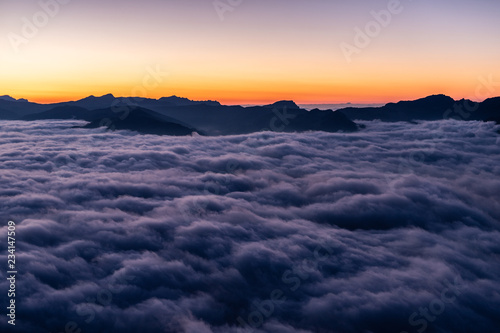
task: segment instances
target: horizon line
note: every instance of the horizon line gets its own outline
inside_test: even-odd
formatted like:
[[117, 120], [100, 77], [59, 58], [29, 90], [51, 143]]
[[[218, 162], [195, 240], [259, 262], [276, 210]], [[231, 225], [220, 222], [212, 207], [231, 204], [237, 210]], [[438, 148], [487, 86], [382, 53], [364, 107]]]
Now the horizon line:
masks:
[[372, 104], [381, 105], [406, 101], [412, 101], [434, 96], [446, 96], [451, 98], [456, 101], [465, 100], [469, 100], [473, 102], [480, 103], [491, 98], [500, 97], [500, 96], [493, 96], [479, 100], [463, 97], [459, 99], [454, 98], [446, 94], [440, 93], [428, 95], [411, 99], [405, 99], [385, 101], [333, 101], [329, 102], [321, 101], [315, 101], [298, 102], [292, 99], [284, 99], [260, 101], [238, 101], [240, 102], [231, 101], [223, 102], [216, 99], [194, 99], [187, 97], [175, 95], [163, 96], [157, 98], [153, 97], [127, 96], [116, 96], [112, 93], [102, 94], [91, 94], [84, 97], [80, 97], [67, 99], [63, 99], [63, 97], [48, 100], [46, 99], [28, 99], [24, 97], [16, 98], [8, 94], [0, 95], [0, 97], [9, 97], [15, 99], [16, 101], [23, 100], [32, 103], [46, 105], [62, 103], [69, 103], [78, 101], [90, 97], [101, 98], [110, 95], [116, 99], [146, 99], [157, 100], [164, 98], [174, 97], [187, 99], [191, 101], [200, 102], [216, 102], [226, 106], [257, 106], [268, 105], [282, 101], [291, 101], [298, 105], [346, 105], [350, 104], [355, 105], [368, 105]]

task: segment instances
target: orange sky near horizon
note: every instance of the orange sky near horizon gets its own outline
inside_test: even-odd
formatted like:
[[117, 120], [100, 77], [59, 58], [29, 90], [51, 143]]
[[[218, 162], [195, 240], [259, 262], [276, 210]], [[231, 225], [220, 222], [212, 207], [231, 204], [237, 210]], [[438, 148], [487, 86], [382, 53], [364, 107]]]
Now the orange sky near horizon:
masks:
[[[307, 1], [303, 0], [245, 1], [220, 15], [210, 1], [193, 0], [177, 1], [146, 0], [140, 3], [131, 0], [73, 1], [63, 5], [53, 0], [33, 1], [0, 3], [0, 32], [5, 38], [0, 39], [0, 94], [42, 103], [76, 100], [92, 95], [138, 96], [154, 98], [175, 95], [197, 100], [217, 100], [224, 104], [264, 104], [282, 100], [292, 100], [299, 104], [340, 103], [382, 103], [419, 98], [433, 94], [446, 94], [456, 99], [466, 98], [478, 100], [500, 95], [500, 53], [499, 32], [500, 2], [487, 0], [398, 1], [398, 11], [382, 24], [377, 22], [373, 13], [390, 13], [391, 0], [360, 0], [349, 3], [331, 0]], [[371, 25], [378, 29], [365, 47], [354, 42], [359, 28], [365, 31]], [[358, 49], [347, 58], [342, 48], [347, 44]], [[26, 24], [39, 24], [30, 36], [26, 35]], [[52, 7], [43, 7], [39, 3], [52, 3]]]

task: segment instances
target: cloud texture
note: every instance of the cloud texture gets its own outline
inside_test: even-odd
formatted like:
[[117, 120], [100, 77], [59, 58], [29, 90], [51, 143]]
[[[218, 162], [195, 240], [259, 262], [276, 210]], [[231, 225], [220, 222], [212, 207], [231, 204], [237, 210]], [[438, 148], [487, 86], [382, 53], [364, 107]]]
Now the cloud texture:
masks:
[[[72, 128], [78, 121], [0, 122], [0, 193], [1, 235], [6, 235], [8, 219], [17, 222], [18, 301], [16, 332], [385, 332], [492, 332], [500, 326], [500, 147], [494, 123], [447, 121], [412, 123], [365, 122], [366, 130], [351, 134], [314, 132], [299, 134], [267, 133], [222, 137], [164, 137]], [[4, 270], [1, 271], [0, 290], [8, 290]], [[2, 319], [0, 330], [11, 330]], [[5, 256], [6, 244], [2, 241], [0, 251]]]

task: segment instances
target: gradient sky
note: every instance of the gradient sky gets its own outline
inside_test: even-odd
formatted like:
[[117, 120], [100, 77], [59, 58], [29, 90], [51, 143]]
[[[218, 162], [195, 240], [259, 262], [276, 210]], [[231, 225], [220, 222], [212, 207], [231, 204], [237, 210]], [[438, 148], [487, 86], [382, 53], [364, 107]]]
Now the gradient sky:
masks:
[[[348, 62], [340, 48], [342, 42], [354, 44], [355, 27], [363, 28], [373, 19], [370, 12], [386, 9], [390, 0], [244, 0], [221, 20], [211, 0], [75, 0], [60, 6], [59, 12], [16, 50], [10, 41], [13, 35], [23, 36], [23, 17], [33, 22], [33, 17], [42, 10], [40, 3], [57, 0], [32, 1], [0, 0], [0, 93], [40, 102], [72, 100], [91, 95], [111, 93], [117, 96], [157, 97], [175, 95], [196, 99], [215, 99], [228, 104], [264, 103], [289, 98], [299, 103], [385, 102], [417, 98], [432, 94], [443, 93], [458, 99], [464, 97], [477, 100], [500, 95], [500, 84], [493, 89], [482, 89], [479, 97], [476, 92], [481, 77], [500, 82], [500, 0], [401, 0], [402, 12], [394, 16], [389, 24]], [[152, 87], [152, 80], [145, 90], [143, 82], [152, 67], [168, 73], [157, 86]]]

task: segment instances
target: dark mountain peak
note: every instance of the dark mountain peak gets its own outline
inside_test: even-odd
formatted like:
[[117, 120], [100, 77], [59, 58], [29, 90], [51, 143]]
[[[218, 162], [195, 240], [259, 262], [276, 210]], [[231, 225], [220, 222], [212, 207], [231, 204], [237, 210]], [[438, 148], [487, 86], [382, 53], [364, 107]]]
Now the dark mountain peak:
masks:
[[452, 110], [457, 102], [452, 98], [442, 94], [434, 95], [411, 101], [402, 101], [395, 103], [389, 103], [382, 107], [348, 108], [343, 110], [351, 120], [374, 120], [376, 119], [384, 121], [404, 121], [427, 120], [439, 120], [450, 116], [448, 110]]
[[12, 101], [10, 102], [18, 101], [10, 96], [6, 95], [3, 96], [0, 96], [0, 100]]
[[282, 109], [286, 107], [288, 109], [299, 109], [299, 106], [296, 105], [295, 102], [294, 102], [290, 100], [282, 100], [269, 105], [266, 105], [265, 107]]
[[421, 102], [436, 103], [454, 103], [455, 101], [454, 99], [446, 95], [442, 94], [437, 94], [439, 95], [431, 95], [416, 101], [416, 102], [423, 101]]
[[430, 95], [426, 97], [420, 99], [423, 100], [454, 100], [451, 97], [444, 94], [433, 94], [435, 95]]
[[114, 95], [111, 94], [108, 94], [98, 97], [91, 95], [78, 101], [78, 102], [89, 101], [94, 101], [98, 99], [101, 100], [109, 100], [111, 101], [115, 99]]
[[487, 99], [482, 102], [484, 104], [494, 104], [499, 105], [500, 103], [500, 97], [492, 97]]
[[112, 94], [108, 94], [101, 96], [97, 97], [93, 95], [87, 97], [74, 102], [62, 103], [63, 104], [69, 104], [85, 108], [89, 110], [93, 110], [101, 108], [105, 108], [111, 106], [112, 104], [116, 99]]
[[162, 103], [168, 103], [177, 106], [187, 106], [203, 104], [215, 106], [220, 106], [221, 104], [217, 101], [208, 100], [206, 101], [197, 101], [191, 100], [187, 98], [181, 97], [175, 96], [177, 95], [171, 95], [173, 96], [159, 98], [161, 99], [157, 100]]
[[500, 97], [492, 97], [494, 98], [489, 98], [478, 104], [479, 105], [478, 109], [471, 113], [471, 118], [477, 120], [494, 121], [500, 124]]
[[160, 100], [163, 99], [180, 99], [187, 100], [187, 98], [180, 97], [176, 95], [173, 95], [169, 96], [165, 96], [160, 98]]
[[166, 97], [161, 97], [158, 101], [164, 102], [179, 103], [186, 102], [190, 102], [190, 100], [186, 98], [175, 96], [177, 95], [174, 95]]
[[387, 106], [392, 106], [396, 105], [398, 106], [409, 105], [420, 106], [418, 107], [425, 105], [434, 105], [432, 106], [447, 104], [451, 104], [456, 103], [454, 99], [446, 95], [442, 94], [438, 94], [436, 95], [432, 95], [422, 98], [414, 100], [406, 101], [400, 101], [396, 103], [388, 103]]
[[167, 116], [163, 115], [151, 110], [139, 107], [135, 107], [124, 117], [115, 113], [111, 108], [99, 110], [95, 110], [92, 116], [94, 119], [84, 127], [89, 128], [106, 127], [111, 130], [129, 130], [144, 134], [166, 135], [177, 136], [183, 136], [190, 135], [195, 132], [199, 134], [199, 131], [189, 126], [183, 124], [177, 120]]
[[469, 99], [466, 99], [462, 98], [462, 99], [455, 101], [460, 104], [467, 103], [476, 104], [479, 102], [475, 102]]
[[310, 114], [315, 114], [327, 112], [334, 112], [333, 110], [329, 109], [323, 109], [315, 108], [309, 111]]

